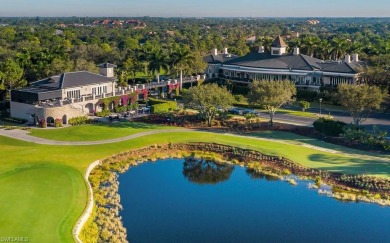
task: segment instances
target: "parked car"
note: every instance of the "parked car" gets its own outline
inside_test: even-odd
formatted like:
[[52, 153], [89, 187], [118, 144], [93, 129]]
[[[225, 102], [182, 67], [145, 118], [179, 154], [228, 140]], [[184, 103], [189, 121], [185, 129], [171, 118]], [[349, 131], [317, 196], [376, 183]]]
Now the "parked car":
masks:
[[229, 109], [228, 111], [230, 114], [239, 115], [243, 115], [244, 109], [240, 108], [231, 108], [233, 109]]

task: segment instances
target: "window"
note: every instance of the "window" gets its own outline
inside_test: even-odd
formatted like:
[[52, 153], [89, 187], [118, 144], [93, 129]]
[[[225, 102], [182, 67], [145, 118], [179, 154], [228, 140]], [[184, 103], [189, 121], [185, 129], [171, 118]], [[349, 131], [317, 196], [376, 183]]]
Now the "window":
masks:
[[107, 93], [107, 86], [99, 86], [97, 87], [93, 87], [92, 90], [92, 94], [95, 95], [100, 95], [104, 93]]
[[71, 91], [67, 91], [67, 98], [75, 98], [77, 99], [81, 97], [80, 90], [73, 90]]

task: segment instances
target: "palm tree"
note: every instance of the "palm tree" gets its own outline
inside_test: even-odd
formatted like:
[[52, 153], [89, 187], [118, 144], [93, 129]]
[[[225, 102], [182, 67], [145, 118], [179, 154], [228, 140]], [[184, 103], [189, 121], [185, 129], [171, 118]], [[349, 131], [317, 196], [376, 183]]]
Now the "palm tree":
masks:
[[309, 55], [312, 57], [314, 56], [315, 52], [321, 41], [317, 36], [307, 36], [303, 39], [302, 44], [304, 49], [307, 55]]
[[331, 54], [333, 50], [333, 46], [332, 45], [327, 39], [321, 41], [318, 47], [319, 52], [318, 53], [319, 58], [324, 60], [329, 59], [331, 59]]
[[182, 89], [183, 75], [183, 69], [187, 68], [188, 67], [190, 63], [192, 58], [191, 53], [188, 46], [182, 46], [184, 47], [180, 47], [176, 48], [172, 54], [171, 61], [172, 66], [180, 70], [180, 89]]
[[126, 87], [128, 84], [128, 71], [123, 67], [117, 69], [118, 85], [122, 87]]
[[344, 38], [338, 37], [336, 37], [332, 39], [333, 51], [333, 55], [335, 59], [339, 59], [340, 58], [344, 55], [345, 55], [349, 45], [348, 41]]
[[156, 74], [157, 81], [159, 84], [160, 80], [160, 72], [163, 70], [168, 71], [168, 57], [163, 50], [156, 50], [151, 53], [148, 58], [147, 58], [149, 62], [148, 65], [148, 70], [153, 73]]

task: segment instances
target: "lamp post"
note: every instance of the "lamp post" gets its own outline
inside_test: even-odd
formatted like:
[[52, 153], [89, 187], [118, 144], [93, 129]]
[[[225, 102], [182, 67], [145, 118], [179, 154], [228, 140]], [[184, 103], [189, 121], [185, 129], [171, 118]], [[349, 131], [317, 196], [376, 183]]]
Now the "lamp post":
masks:
[[320, 105], [320, 117], [322, 114], [322, 98], [319, 99]]

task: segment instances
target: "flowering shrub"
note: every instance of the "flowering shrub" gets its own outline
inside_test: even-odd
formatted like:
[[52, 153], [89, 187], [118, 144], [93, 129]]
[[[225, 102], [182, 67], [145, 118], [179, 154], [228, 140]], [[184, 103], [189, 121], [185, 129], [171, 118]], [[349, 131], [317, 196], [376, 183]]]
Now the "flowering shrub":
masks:
[[47, 123], [45, 119], [43, 118], [44, 119], [40, 119], [39, 122], [39, 126], [42, 128], [46, 128], [47, 127]]
[[54, 120], [56, 121], [54, 123], [55, 127], [62, 127], [63, 126], [62, 121], [62, 119], [58, 118]]

